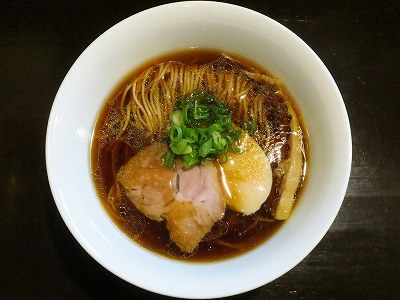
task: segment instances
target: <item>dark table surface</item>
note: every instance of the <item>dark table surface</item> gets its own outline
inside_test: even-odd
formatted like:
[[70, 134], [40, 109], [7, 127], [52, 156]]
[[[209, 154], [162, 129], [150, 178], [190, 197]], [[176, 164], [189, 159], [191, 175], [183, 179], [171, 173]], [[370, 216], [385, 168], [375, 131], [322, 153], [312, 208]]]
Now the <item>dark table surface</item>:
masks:
[[[400, 269], [400, 238], [399, 234], [400, 188], [399, 64], [400, 36], [399, 26], [400, 8], [398, 1], [243, 1], [231, 1], [260, 12], [287, 26], [311, 46], [330, 70], [340, 89], [349, 115], [353, 138], [353, 158], [350, 182], [342, 207], [333, 225], [318, 246], [299, 264], [285, 275], [262, 287], [231, 299], [353, 299], [357, 297], [365, 299], [399, 299]], [[56, 208], [47, 179], [44, 150], [47, 121], [54, 97], [66, 73], [83, 50], [99, 35], [117, 22], [140, 11], [167, 2], [159, 1], [3, 1], [0, 5], [0, 85], [1, 91], [0, 124], [0, 299], [64, 299], [131, 298], [165, 299], [169, 298], [150, 293], [127, 283], [110, 273], [91, 258], [75, 240], [64, 224]]]

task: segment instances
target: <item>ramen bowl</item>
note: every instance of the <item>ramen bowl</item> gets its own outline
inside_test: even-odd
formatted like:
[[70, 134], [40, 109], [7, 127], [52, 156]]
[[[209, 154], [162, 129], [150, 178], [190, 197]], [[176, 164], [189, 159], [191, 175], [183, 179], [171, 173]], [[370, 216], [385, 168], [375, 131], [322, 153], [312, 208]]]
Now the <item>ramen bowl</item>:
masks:
[[[160, 294], [185, 298], [213, 298], [239, 294], [267, 284], [292, 269], [308, 255], [323, 237], [335, 219], [344, 197], [350, 173], [351, 157], [351, 134], [346, 110], [340, 93], [330, 73], [318, 57], [299, 37], [283, 26], [268, 17], [248, 9], [228, 4], [201, 1], [174, 3], [153, 8], [129, 17], [108, 30], [93, 42], [78, 58], [67, 74], [55, 98], [49, 119], [46, 143], [46, 159], [49, 182], [58, 209], [68, 228], [79, 243], [97, 262], [122, 279], [136, 286]], [[300, 200], [290, 217], [280, 229], [264, 243], [248, 253], [226, 260], [213, 262], [191, 263], [166, 258], [149, 251], [129, 239], [113, 223], [102, 206], [91, 177], [90, 158], [91, 139], [96, 119], [105, 100], [121, 80], [133, 70], [153, 58], [171, 52], [190, 48], [208, 48], [234, 53], [249, 59], [281, 78], [300, 109], [309, 134], [310, 160], [307, 173], [308, 178]]]

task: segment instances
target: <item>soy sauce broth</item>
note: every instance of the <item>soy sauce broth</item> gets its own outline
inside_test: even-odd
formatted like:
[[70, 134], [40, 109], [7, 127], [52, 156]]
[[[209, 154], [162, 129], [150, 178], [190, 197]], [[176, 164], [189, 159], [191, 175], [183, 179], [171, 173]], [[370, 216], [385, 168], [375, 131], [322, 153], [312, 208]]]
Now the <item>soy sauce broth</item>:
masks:
[[[183, 254], [179, 249], [169, 238], [169, 234], [164, 221], [159, 222], [151, 220], [138, 211], [130, 201], [123, 196], [116, 203], [111, 203], [106, 199], [115, 180], [116, 173], [129, 159], [143, 148], [157, 141], [145, 137], [138, 132], [129, 145], [121, 141], [115, 141], [113, 145], [107, 145], [101, 144], [100, 139], [96, 137], [107, 118], [110, 111], [121, 96], [122, 91], [128, 80], [151, 66], [170, 60], [179, 61], [188, 65], [203, 64], [214, 61], [220, 57], [222, 51], [198, 49], [191, 49], [165, 55], [152, 60], [130, 73], [115, 89], [105, 103], [98, 117], [94, 131], [91, 150], [91, 168], [98, 195], [103, 206], [114, 223], [130, 238], [144, 247], [164, 256], [180, 260], [201, 262], [221, 260], [234, 257], [250, 250], [265, 242], [269, 238], [283, 225], [284, 221], [274, 220], [271, 216], [271, 212], [279, 195], [280, 185], [279, 179], [274, 176], [270, 195], [260, 209], [250, 216], [246, 216], [227, 207], [224, 217], [218, 222], [214, 226], [199, 245], [198, 249], [192, 254]], [[238, 56], [228, 54], [239, 62], [242, 67], [249, 69], [255, 68], [270, 76], [268, 72], [246, 59]], [[301, 187], [296, 194], [298, 199], [301, 192]], [[304, 170], [302, 186], [304, 184], [305, 167]], [[296, 108], [297, 116], [301, 115]]]

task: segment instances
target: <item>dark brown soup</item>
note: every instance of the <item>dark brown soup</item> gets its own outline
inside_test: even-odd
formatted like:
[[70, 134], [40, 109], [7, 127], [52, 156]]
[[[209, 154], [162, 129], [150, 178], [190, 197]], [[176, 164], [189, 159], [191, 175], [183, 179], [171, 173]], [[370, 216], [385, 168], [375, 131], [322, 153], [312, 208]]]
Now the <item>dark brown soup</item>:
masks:
[[[166, 55], [155, 59], [135, 70], [121, 82], [107, 100], [98, 117], [94, 131], [91, 150], [91, 166], [94, 180], [100, 200], [115, 224], [130, 238], [144, 247], [164, 256], [192, 261], [213, 261], [231, 258], [253, 249], [264, 242], [280, 228], [284, 222], [273, 218], [274, 210], [282, 190], [279, 172], [279, 160], [285, 159], [290, 151], [290, 146], [287, 142], [290, 137], [290, 120], [287, 116], [287, 109], [283, 109], [282, 115], [275, 117], [276, 112], [272, 110], [266, 110], [268, 120], [271, 120], [272, 132], [278, 133], [268, 139], [271, 143], [279, 146], [279, 157], [272, 156], [271, 163], [273, 174], [272, 189], [267, 199], [257, 212], [248, 216], [227, 208], [223, 219], [215, 223], [211, 231], [204, 238], [194, 253], [184, 255], [177, 246], [171, 241], [164, 221], [158, 222], [145, 217], [124, 195], [117, 194], [115, 183], [118, 170], [133, 156], [143, 148], [155, 142], [165, 142], [165, 135], [156, 135], [148, 136], [133, 126], [120, 138], [104, 138], [104, 126], [113, 126], [108, 124], [118, 117], [117, 110], [124, 88], [130, 80], [146, 69], [157, 64], [171, 60], [181, 62], [187, 65], [200, 65], [212, 62], [218, 59], [221, 55], [221, 51], [192, 49]], [[304, 181], [306, 161], [307, 145], [306, 136], [303, 123], [299, 117], [300, 122], [303, 133], [303, 171], [296, 194], [297, 199]], [[238, 56], [230, 55], [242, 67], [249, 70], [256, 69], [269, 76], [267, 72], [248, 60]], [[268, 137], [268, 133], [259, 132], [256, 139], [266, 153], [271, 153], [271, 144], [267, 148], [265, 141]], [[287, 91], [283, 90], [285, 101], [291, 101], [291, 106], [296, 107]], [[280, 102], [285, 103], [282, 99], [271, 99], [271, 103]], [[240, 122], [233, 113], [233, 121]], [[297, 109], [296, 113], [300, 116]]]

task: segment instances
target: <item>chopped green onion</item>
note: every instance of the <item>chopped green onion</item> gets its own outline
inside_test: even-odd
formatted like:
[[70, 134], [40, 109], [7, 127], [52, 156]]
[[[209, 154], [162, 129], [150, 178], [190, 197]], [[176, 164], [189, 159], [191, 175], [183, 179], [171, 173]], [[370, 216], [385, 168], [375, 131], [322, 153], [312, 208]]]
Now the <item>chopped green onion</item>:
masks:
[[216, 116], [220, 118], [226, 116], [228, 113], [229, 115], [229, 109], [228, 109], [224, 107], [215, 107], [213, 110], [213, 112]]
[[223, 150], [227, 144], [227, 143], [226, 139], [222, 137], [220, 133], [216, 131], [215, 131], [212, 133], [213, 145], [217, 150]]
[[174, 162], [175, 156], [173, 152], [169, 150], [164, 157], [164, 165], [168, 168], [172, 168], [174, 166]]
[[207, 132], [212, 134], [213, 132], [217, 131], [221, 131], [222, 129], [222, 128], [221, 124], [217, 123], [215, 123], [213, 124], [207, 128]]
[[209, 138], [207, 131], [207, 129], [202, 128], [198, 128], [198, 132], [199, 140], [198, 142], [200, 146], [201, 145], [205, 143]]
[[193, 152], [183, 155], [183, 164], [185, 169], [187, 169], [195, 165], [200, 162], [199, 156], [197, 151], [195, 150], [191, 151]]
[[200, 101], [196, 100], [194, 104], [194, 108], [193, 115], [194, 119], [198, 120], [199, 119], [206, 119], [209, 115], [209, 109], [204, 105], [199, 105], [198, 102]]
[[192, 128], [188, 128], [187, 127], [183, 128], [183, 136], [186, 141], [191, 144], [198, 142], [199, 138], [196, 129]]
[[172, 123], [175, 125], [183, 125], [184, 123], [184, 116], [182, 111], [180, 110], [175, 110], [172, 115]]
[[179, 141], [182, 140], [182, 134], [183, 132], [181, 127], [177, 125], [173, 125], [170, 129], [169, 137], [170, 137], [171, 142], [173, 142], [174, 143]]
[[207, 159], [222, 161], [227, 161], [227, 152], [231, 151], [238, 152], [235, 145], [235, 141], [239, 138], [242, 130], [233, 129], [232, 118], [232, 112], [224, 103], [216, 99], [202, 90], [195, 90], [190, 95], [181, 97], [176, 100], [175, 109], [171, 116], [171, 125], [169, 128], [169, 149], [164, 158], [164, 165], [167, 167], [173, 167], [175, 159], [181, 158], [183, 161], [184, 168], [189, 168]]
[[212, 144], [213, 146], [212, 139], [213, 138], [209, 138], [205, 143], [200, 146], [199, 151], [199, 156], [204, 157], [205, 157], [209, 154], [212, 149]]
[[182, 140], [170, 144], [170, 148], [173, 153], [179, 155], [190, 153], [192, 151], [192, 147], [189, 145], [188, 145], [186, 140], [182, 139]]
[[184, 123], [185, 124], [189, 122], [188, 115], [189, 106], [187, 106], [183, 108], [182, 112], [182, 116]]

